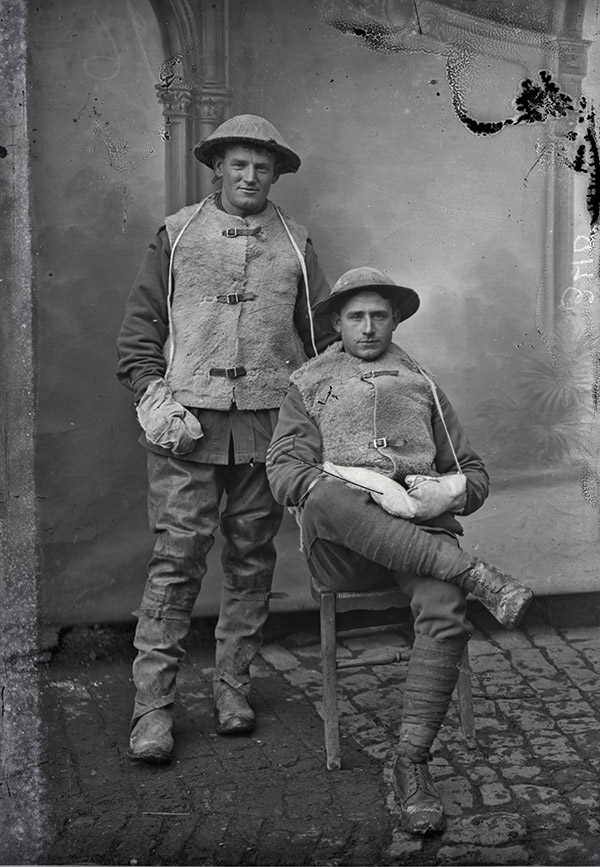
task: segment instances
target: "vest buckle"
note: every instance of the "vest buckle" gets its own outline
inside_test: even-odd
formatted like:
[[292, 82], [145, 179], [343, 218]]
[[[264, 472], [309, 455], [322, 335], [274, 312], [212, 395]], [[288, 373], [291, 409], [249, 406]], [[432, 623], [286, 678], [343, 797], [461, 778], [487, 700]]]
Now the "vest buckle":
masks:
[[222, 231], [223, 236], [232, 238], [237, 237], [238, 233], [238, 229], [236, 228], [228, 228]]
[[399, 376], [399, 370], [381, 370], [379, 371], [368, 371], [361, 375], [361, 379], [365, 381], [381, 376]]
[[388, 444], [387, 438], [382, 437], [380, 438], [376, 438], [373, 440], [368, 444], [374, 448], [387, 448]]
[[220, 368], [211, 368], [208, 375], [212, 376], [223, 377], [233, 379], [246, 375], [247, 372], [244, 366], [236, 366], [238, 367]]
[[234, 293], [229, 293], [225, 295], [226, 303], [229, 304], [236, 304], [240, 301], [240, 297], [238, 293], [236, 292], [232, 292]]

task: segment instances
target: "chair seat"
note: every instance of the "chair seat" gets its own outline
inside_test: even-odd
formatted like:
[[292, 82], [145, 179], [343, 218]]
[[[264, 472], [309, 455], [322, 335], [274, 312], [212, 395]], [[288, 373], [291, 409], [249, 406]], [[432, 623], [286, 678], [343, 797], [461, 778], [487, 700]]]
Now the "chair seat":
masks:
[[392, 607], [405, 608], [410, 607], [410, 599], [395, 585], [388, 588], [369, 589], [357, 591], [338, 591], [325, 584], [317, 578], [311, 575], [311, 594], [314, 600], [320, 604], [322, 595], [326, 593], [334, 593], [336, 602], [336, 611], [341, 612], [356, 610], [384, 610]]

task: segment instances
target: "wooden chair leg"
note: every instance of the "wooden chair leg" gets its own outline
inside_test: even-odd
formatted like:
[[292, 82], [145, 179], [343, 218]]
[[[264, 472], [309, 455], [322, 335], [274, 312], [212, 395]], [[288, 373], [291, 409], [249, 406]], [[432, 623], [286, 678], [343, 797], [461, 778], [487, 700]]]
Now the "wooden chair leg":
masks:
[[468, 650], [468, 646], [466, 646], [461, 660], [459, 676], [457, 684], [459, 711], [461, 726], [466, 743], [469, 749], [475, 749], [477, 745], [476, 739], [473, 704], [471, 684], [471, 673]]
[[341, 768], [337, 695], [336, 622], [335, 593], [323, 592], [320, 599], [321, 605], [320, 616], [321, 648], [325, 741], [327, 764], [328, 771]]

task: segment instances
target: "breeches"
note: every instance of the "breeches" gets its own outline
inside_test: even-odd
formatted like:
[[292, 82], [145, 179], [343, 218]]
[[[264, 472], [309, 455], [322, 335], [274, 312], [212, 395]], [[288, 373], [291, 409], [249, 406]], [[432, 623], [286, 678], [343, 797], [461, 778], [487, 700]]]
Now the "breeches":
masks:
[[[443, 579], [462, 567], [463, 559], [467, 565], [471, 559], [460, 550], [456, 537], [447, 533], [430, 531], [389, 515], [373, 502], [368, 494], [332, 480], [320, 480], [304, 507], [302, 523], [305, 554], [311, 573], [335, 590], [354, 591], [399, 586], [410, 600], [415, 632], [439, 641], [469, 636], [472, 630], [466, 618], [466, 596], [461, 588]], [[436, 576], [427, 573], [435, 566]]]
[[[273, 539], [279, 530], [283, 509], [272, 499], [263, 464], [210, 465], [180, 460], [148, 453], [148, 510], [150, 527], [156, 535], [154, 550], [148, 566], [148, 577], [142, 606], [159, 614], [182, 612], [187, 616], [191, 613], [206, 571], [206, 558], [214, 542], [214, 534], [219, 525], [223, 536], [222, 562], [224, 577], [223, 590], [236, 596], [268, 599], [276, 557]], [[225, 507], [220, 515], [220, 502], [224, 494], [226, 498]]]
[[[224, 541], [222, 552], [223, 581], [218, 622], [216, 628], [216, 676], [239, 688], [248, 686], [250, 665], [262, 643], [262, 628], [267, 617], [276, 557], [274, 538], [280, 527], [283, 509], [272, 499], [263, 464], [217, 466], [184, 461], [148, 453], [148, 500], [150, 525], [156, 535], [154, 550], [148, 566], [148, 576], [139, 612], [134, 644], [138, 651], [133, 667], [136, 696], [134, 719], [155, 708], [171, 704], [175, 697], [175, 681], [179, 665], [185, 654], [182, 643], [188, 633], [192, 611], [207, 569], [206, 558], [213, 544], [215, 531], [220, 526]], [[220, 514], [220, 502], [226, 496], [225, 508]]]

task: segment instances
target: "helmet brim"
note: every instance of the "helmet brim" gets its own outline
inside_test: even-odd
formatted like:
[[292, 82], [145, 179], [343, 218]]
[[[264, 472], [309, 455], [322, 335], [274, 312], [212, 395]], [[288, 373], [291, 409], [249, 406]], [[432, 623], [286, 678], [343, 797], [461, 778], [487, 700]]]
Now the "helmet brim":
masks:
[[301, 165], [300, 157], [293, 151], [274, 141], [267, 141], [244, 136], [225, 136], [227, 137], [212, 138], [196, 145], [193, 150], [194, 155], [198, 160], [209, 168], [213, 168], [213, 160], [216, 152], [225, 145], [231, 144], [246, 145], [275, 152], [277, 156], [277, 166], [278, 174], [289, 173], [295, 173]]
[[388, 295], [392, 296], [394, 309], [398, 309], [400, 313], [400, 321], [404, 321], [414, 315], [420, 307], [420, 297], [413, 289], [388, 283], [367, 283], [363, 286], [357, 285], [334, 292], [327, 298], [315, 305], [313, 309], [313, 315], [328, 314], [340, 309], [349, 297], [361, 291], [367, 291], [381, 289]]

